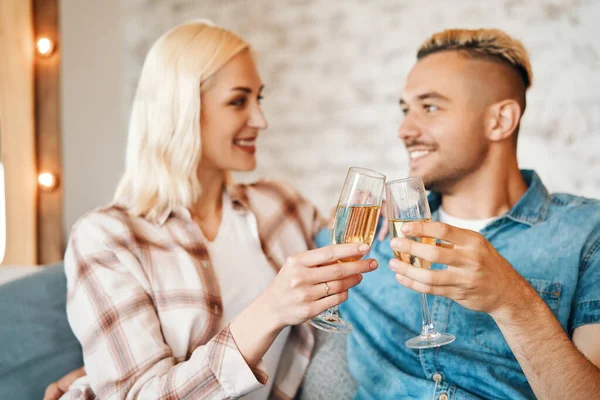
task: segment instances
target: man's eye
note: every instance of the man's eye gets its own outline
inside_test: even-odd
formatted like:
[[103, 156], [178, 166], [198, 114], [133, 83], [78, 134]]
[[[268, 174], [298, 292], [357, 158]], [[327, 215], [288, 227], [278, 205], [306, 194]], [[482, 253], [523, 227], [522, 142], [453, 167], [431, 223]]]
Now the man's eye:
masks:
[[409, 110], [408, 108], [402, 108], [402, 111], [403, 115], [407, 116], [406, 115], [408, 114]]
[[434, 112], [438, 110], [438, 107], [434, 105], [424, 105], [425, 110], [429, 113], [430, 113]]

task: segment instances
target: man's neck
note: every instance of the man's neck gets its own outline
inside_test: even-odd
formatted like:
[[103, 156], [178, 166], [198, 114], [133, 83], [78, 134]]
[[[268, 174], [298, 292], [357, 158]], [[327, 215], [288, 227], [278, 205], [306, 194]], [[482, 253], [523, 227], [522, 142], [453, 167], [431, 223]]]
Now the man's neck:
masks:
[[475, 172], [459, 182], [442, 194], [442, 206], [445, 212], [455, 217], [467, 219], [485, 219], [499, 216], [509, 211], [519, 200], [527, 190], [527, 185], [521, 174], [515, 159], [510, 165], [503, 165], [497, 162], [495, 167], [487, 167]]

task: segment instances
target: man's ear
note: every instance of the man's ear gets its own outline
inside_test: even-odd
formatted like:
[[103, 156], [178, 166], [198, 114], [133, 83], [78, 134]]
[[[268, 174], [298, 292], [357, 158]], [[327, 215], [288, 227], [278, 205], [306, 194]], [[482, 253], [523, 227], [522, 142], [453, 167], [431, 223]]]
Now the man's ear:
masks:
[[517, 101], [509, 99], [490, 105], [486, 113], [486, 135], [490, 141], [502, 141], [514, 135], [519, 125], [521, 116], [521, 108]]

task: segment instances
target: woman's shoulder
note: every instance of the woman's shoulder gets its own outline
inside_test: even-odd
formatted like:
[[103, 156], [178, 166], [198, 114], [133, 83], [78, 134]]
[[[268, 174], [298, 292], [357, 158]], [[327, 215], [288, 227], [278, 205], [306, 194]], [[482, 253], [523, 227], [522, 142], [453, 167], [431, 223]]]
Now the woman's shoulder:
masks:
[[237, 190], [245, 194], [241, 197], [244, 198], [250, 209], [254, 211], [255, 215], [271, 220], [274, 218], [281, 218], [281, 220], [290, 220], [300, 222], [310, 234], [311, 239], [317, 230], [325, 224], [316, 206], [299, 192], [295, 187], [287, 182], [278, 180], [263, 179], [253, 183], [240, 185]]
[[255, 196], [270, 196], [285, 201], [306, 201], [305, 197], [300, 192], [298, 189], [288, 182], [282, 180], [268, 179], [261, 179], [254, 182], [246, 184], [239, 184], [238, 187], [243, 191], [247, 193], [248, 197]]
[[121, 237], [131, 234], [133, 227], [133, 220], [137, 217], [132, 217], [123, 206], [112, 202], [111, 204], [94, 209], [80, 216], [71, 229], [71, 238], [80, 238], [92, 236], [96, 238]]

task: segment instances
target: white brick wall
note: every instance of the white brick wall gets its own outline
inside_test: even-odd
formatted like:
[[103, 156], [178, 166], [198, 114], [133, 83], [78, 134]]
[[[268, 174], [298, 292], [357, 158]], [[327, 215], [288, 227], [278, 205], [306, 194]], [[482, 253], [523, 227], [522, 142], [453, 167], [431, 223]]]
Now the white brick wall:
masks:
[[139, 70], [150, 44], [163, 32], [177, 24], [194, 18], [205, 17], [238, 33], [252, 44], [258, 53], [261, 74], [266, 84], [264, 107], [270, 126], [260, 139], [258, 175], [286, 179], [292, 182], [320, 207], [327, 211], [335, 204], [347, 167], [356, 165], [377, 169], [392, 178], [406, 175], [407, 157], [395, 132], [401, 116], [398, 102], [404, 78], [412, 65], [417, 47], [430, 33], [451, 27], [498, 27], [522, 40], [530, 52], [535, 76], [520, 136], [520, 158], [522, 166], [536, 168], [551, 190], [571, 192], [592, 197], [600, 197], [600, 25], [600, 1], [571, 0], [553, 1], [531, 0], [430, 0], [421, 2], [405, 0], [338, 1], [324, 0], [129, 0], [124, 8], [125, 64], [124, 116], [128, 113]]

